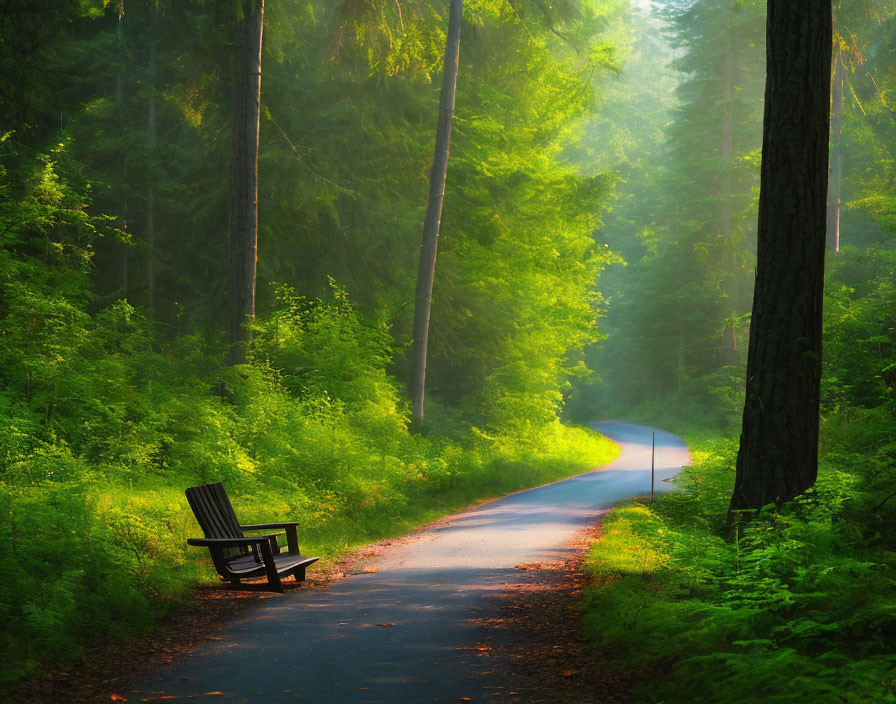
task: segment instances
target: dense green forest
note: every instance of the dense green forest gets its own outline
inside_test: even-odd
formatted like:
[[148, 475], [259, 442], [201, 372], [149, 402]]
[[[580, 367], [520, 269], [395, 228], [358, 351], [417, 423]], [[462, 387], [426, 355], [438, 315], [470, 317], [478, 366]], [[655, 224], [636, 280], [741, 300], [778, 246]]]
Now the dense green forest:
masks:
[[896, 702], [893, 520], [896, 504], [896, 5], [889, 0], [835, 1], [819, 481], [806, 495], [733, 525], [726, 521], [740, 429], [755, 262], [765, 76], [766, 3], [761, 0], [466, 0], [463, 11], [455, 104], [429, 324], [425, 423], [412, 423], [408, 391], [420, 251], [438, 117], [450, 3], [440, 0], [268, 0], [264, 7], [257, 169], [257, 275], [238, 365], [227, 304], [233, 295], [234, 224], [234, 131], [241, 98], [234, 35], [259, 0], [16, 0], [0, 11], [0, 557], [0, 691], [50, 662], [76, 657], [96, 637], [125, 642], [213, 577], [184, 542], [197, 531], [182, 491], [193, 484], [224, 480], [239, 513], [260, 520], [299, 520], [303, 549], [332, 559], [351, 547], [403, 531], [481, 499], [582, 472], [614, 458], [613, 443], [578, 424], [611, 417], [645, 421], [684, 435], [695, 459], [671, 496], [614, 510], [588, 562], [596, 581], [583, 612], [594, 639], [626, 669], [645, 664], [656, 674], [635, 692], [642, 702]]

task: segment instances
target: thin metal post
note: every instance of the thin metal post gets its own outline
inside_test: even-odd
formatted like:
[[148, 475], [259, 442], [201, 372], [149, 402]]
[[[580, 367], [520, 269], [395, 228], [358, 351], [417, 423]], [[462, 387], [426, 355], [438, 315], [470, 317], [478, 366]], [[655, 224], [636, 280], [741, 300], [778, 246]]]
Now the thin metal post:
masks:
[[652, 434], [652, 443], [651, 466], [651, 493], [650, 504], [652, 505], [654, 499], [655, 465], [655, 430]]

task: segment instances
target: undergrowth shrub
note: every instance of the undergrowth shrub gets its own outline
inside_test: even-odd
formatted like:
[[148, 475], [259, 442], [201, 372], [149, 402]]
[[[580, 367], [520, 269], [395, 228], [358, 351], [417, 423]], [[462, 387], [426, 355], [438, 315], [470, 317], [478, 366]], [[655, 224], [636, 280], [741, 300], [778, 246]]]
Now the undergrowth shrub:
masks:
[[698, 445], [694, 465], [678, 480], [682, 490], [660, 498], [651, 508], [635, 503], [618, 508], [605, 520], [603, 537], [587, 558], [596, 583], [586, 600], [584, 621], [591, 635], [626, 666], [647, 665], [651, 674], [635, 687], [639, 702], [896, 702], [896, 657], [889, 648], [896, 634], [896, 558], [891, 541], [881, 539], [864, 476], [824, 460], [816, 489], [776, 511], [772, 505], [728, 535], [723, 524], [734, 476], [735, 442], [725, 441]]
[[14, 184], [0, 167], [0, 462], [0, 670], [0, 696], [15, 681], [52, 663], [76, 657], [87, 644], [125, 640], [173, 605], [188, 602], [191, 585], [217, 579], [205, 554], [184, 544], [200, 532], [182, 494], [186, 486], [215, 481], [225, 482], [239, 516], [250, 522], [298, 520], [303, 550], [330, 558], [351, 547], [400, 532], [484, 498], [560, 478], [611, 460], [617, 450], [610, 441], [588, 430], [560, 425], [552, 410], [539, 421], [492, 423], [487, 430], [471, 428], [461, 410], [446, 411], [425, 436], [408, 432], [409, 410], [389, 369], [394, 353], [388, 329], [358, 313], [336, 283], [324, 300], [307, 300], [286, 286], [278, 286], [275, 308], [253, 325], [248, 364], [225, 368], [223, 343], [197, 334], [167, 338], [142, 312], [124, 301], [97, 307], [88, 285], [92, 240], [110, 232], [109, 220], [90, 215], [90, 201], [75, 175], [65, 173], [65, 151], [62, 147]]

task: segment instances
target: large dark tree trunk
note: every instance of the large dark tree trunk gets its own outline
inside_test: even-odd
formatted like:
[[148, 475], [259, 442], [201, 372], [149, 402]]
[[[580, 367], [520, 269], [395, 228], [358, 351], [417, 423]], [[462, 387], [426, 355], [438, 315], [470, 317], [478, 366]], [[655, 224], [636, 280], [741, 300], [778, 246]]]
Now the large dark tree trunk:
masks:
[[260, 113], [261, 59], [264, 6], [264, 0], [242, 0], [242, 16], [236, 27], [234, 46], [234, 62], [235, 74], [230, 195], [230, 213], [228, 339], [231, 345], [230, 364], [244, 363], [246, 356], [246, 322], [254, 317], [257, 250], [257, 167]]
[[424, 415], [424, 401], [429, 323], [439, 230], [449, 154], [450, 140], [453, 121], [463, 5], [463, 0], [450, 0], [449, 18], [434, 159], [430, 175], [429, 198], [424, 224], [416, 290], [410, 383], [410, 390], [413, 408], [413, 422], [418, 426], [422, 424]]
[[838, 53], [834, 60], [831, 114], [831, 134], [830, 179], [828, 194], [827, 229], [827, 248], [837, 254], [840, 249], [840, 223], [842, 192], [843, 167], [842, 132], [844, 85], [844, 71], [843, 58]]
[[759, 209], [757, 265], [748, 359], [746, 396], [741, 439], [731, 510], [757, 509], [765, 505], [790, 500], [813, 485], [817, 475], [822, 309], [830, 101], [830, 74], [832, 37], [831, 0], [769, 0], [767, 23], [767, 75]]

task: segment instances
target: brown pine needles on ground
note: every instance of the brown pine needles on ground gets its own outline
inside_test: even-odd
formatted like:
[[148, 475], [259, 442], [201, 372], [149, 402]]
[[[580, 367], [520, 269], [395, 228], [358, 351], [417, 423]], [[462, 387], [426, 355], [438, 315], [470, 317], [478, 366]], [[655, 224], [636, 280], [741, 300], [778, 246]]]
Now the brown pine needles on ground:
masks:
[[486, 673], [493, 682], [491, 701], [527, 704], [587, 704], [627, 702], [632, 675], [615, 671], [606, 664], [598, 651], [585, 635], [580, 616], [582, 595], [591, 582], [583, 569], [583, 562], [588, 550], [600, 537], [600, 524], [578, 534], [570, 544], [576, 553], [565, 561], [520, 565], [521, 575], [518, 583], [508, 585], [503, 597], [504, 602], [498, 615], [482, 622], [486, 630], [486, 639], [482, 644], [484, 660], [489, 661]]

